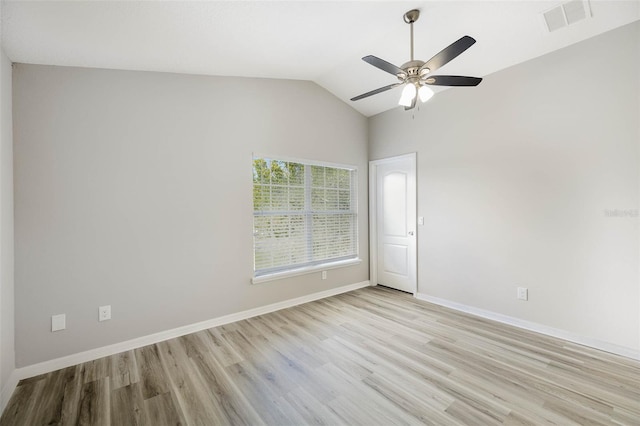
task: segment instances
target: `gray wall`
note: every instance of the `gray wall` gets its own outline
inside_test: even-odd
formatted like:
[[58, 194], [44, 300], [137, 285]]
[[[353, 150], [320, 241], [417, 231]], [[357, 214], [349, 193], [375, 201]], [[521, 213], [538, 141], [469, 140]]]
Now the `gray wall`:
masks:
[[[542, 324], [636, 350], [640, 349], [639, 296], [639, 217], [606, 217], [605, 209], [639, 209], [640, 23], [636, 23], [488, 76], [478, 88], [455, 88], [438, 94], [413, 115], [397, 108], [370, 119], [370, 160], [416, 151], [418, 156], [418, 216], [424, 216], [426, 224], [418, 229], [419, 293]], [[529, 287], [529, 302], [516, 300], [516, 286]]]
[[[14, 68], [16, 344], [16, 364], [23, 366], [256, 307], [368, 279], [367, 198], [367, 119], [311, 82], [213, 77], [44, 66], [18, 64]], [[360, 254], [364, 261], [360, 265], [329, 271], [326, 282], [317, 273], [252, 286], [252, 152], [357, 165], [359, 169]], [[50, 333], [50, 315], [67, 314], [67, 330]], [[113, 320], [98, 323], [98, 305], [111, 304]]]
[[12, 129], [12, 70], [11, 63], [0, 47], [0, 191], [0, 390], [4, 389], [10, 374], [15, 369], [14, 340], [14, 276], [13, 221], [13, 158], [12, 146], [13, 142]]

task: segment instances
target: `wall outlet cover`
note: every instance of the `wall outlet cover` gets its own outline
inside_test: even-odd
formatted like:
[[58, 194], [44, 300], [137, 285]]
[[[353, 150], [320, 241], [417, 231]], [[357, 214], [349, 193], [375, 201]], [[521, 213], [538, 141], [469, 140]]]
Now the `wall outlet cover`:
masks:
[[105, 305], [107, 306], [103, 306], [99, 307], [99, 321], [111, 320], [111, 306], [109, 305]]
[[53, 332], [62, 330], [66, 329], [66, 315], [64, 314], [59, 314], [57, 315], [53, 315], [51, 318], [51, 331]]
[[528, 288], [520, 287], [518, 287], [517, 290], [517, 298], [520, 300], [524, 300], [524, 301], [528, 300]]

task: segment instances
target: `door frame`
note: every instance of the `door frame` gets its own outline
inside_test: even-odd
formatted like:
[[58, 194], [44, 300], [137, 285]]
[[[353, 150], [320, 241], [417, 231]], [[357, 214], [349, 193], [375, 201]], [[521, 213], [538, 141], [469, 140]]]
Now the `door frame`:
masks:
[[[416, 192], [409, 195], [414, 197], [416, 209], [417, 211], [417, 155], [415, 151], [407, 154], [375, 160], [369, 161], [369, 244], [370, 282], [373, 287], [377, 285], [378, 278], [377, 274], [378, 262], [377, 244], [378, 240], [377, 225], [377, 169], [379, 165], [403, 159], [410, 159], [413, 167], [414, 187]], [[414, 285], [413, 292], [414, 298], [417, 293], [418, 272], [417, 269], [417, 254], [418, 230], [416, 225], [416, 236], [415, 241], [416, 245], [415, 274], [416, 279]]]

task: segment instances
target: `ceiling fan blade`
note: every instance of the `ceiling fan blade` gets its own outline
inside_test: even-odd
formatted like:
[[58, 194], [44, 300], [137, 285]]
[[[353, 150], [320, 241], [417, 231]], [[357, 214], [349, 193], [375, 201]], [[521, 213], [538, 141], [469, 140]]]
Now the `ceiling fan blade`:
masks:
[[440, 86], [477, 86], [482, 80], [482, 78], [476, 77], [441, 75], [437, 76], [430, 76], [424, 81], [426, 84]]
[[428, 68], [430, 72], [432, 72], [441, 67], [458, 56], [474, 44], [476, 40], [469, 36], [464, 36], [441, 51], [425, 63], [420, 69], [422, 70]]
[[402, 83], [395, 83], [390, 85], [379, 88], [366, 93], [360, 95], [350, 99], [352, 101], [356, 101], [376, 94], [384, 92], [398, 86], [404, 84]]
[[410, 110], [414, 108], [415, 108], [417, 101], [418, 96], [417, 93], [415, 97], [414, 97], [410, 106], [405, 106], [404, 109], [405, 111]]
[[362, 60], [374, 66], [395, 76], [400, 73], [405, 74], [404, 70], [403, 70], [397, 66], [390, 63], [382, 59], [372, 55], [369, 55], [362, 58]]

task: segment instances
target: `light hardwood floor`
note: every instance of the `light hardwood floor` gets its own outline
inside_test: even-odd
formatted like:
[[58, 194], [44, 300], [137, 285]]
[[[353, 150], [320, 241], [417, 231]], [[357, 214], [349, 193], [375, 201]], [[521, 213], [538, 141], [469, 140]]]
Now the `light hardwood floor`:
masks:
[[21, 381], [0, 420], [0, 425], [179, 425], [269, 424], [274, 425], [333, 424], [365, 425], [424, 424], [442, 425], [543, 424], [609, 424], [640, 425], [640, 366], [639, 362], [457, 312], [417, 300], [407, 294], [375, 286], [204, 331]]

